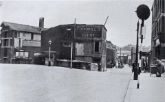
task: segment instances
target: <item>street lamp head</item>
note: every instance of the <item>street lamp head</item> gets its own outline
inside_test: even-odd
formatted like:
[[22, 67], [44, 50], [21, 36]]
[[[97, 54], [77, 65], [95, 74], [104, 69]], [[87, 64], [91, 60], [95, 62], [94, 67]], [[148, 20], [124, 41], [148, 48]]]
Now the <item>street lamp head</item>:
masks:
[[50, 40], [48, 42], [51, 46], [52, 41]]
[[149, 18], [150, 14], [150, 9], [148, 8], [149, 7], [144, 4], [143, 4], [139, 6], [138, 7], [136, 11], [138, 18], [144, 21], [145, 20]]

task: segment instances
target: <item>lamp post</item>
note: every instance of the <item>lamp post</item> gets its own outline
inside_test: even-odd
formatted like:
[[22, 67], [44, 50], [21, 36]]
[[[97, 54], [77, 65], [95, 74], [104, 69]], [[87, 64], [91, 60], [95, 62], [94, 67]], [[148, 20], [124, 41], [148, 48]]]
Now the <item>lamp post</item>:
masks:
[[19, 63], [18, 61], [19, 65], [21, 63], [20, 59], [21, 57], [21, 53], [20, 55], [21, 51], [21, 37], [19, 37], [19, 56], [18, 54], [19, 61], [18, 59]]
[[[71, 38], [72, 39], [67, 39], [70, 40], [70, 52], [71, 52], [70, 55], [70, 68], [72, 68], [72, 64], [73, 60], [72, 62], [73, 58], [73, 41], [71, 41], [73, 39]], [[71, 32], [71, 30], [73, 29], [70, 28], [66, 29], [67, 31]], [[71, 36], [70, 34], [69, 36]]]
[[51, 66], [50, 54], [52, 41], [50, 40], [48, 41], [49, 45], [49, 55], [48, 66]]
[[73, 42], [71, 42], [71, 59], [70, 68], [72, 68], [73, 56]]
[[138, 80], [138, 71], [139, 67], [138, 60], [138, 54], [139, 40], [139, 20], [137, 23], [137, 37], [136, 41], [137, 39], [136, 48], [136, 52], [135, 65], [137, 65], [133, 67], [135, 67], [134, 70], [134, 80]]
[[[136, 11], [136, 13], [139, 19], [141, 19], [140, 34], [141, 42], [142, 44], [143, 37], [142, 33], [142, 29], [144, 25], [144, 20], [148, 19], [150, 15], [150, 9], [148, 8], [149, 7], [144, 4], [142, 4], [139, 6], [138, 7]], [[137, 26], [137, 37], [136, 50], [136, 54], [135, 65], [134, 68], [135, 66], [134, 71], [134, 80], [138, 80], [139, 68], [138, 58], [139, 48], [139, 21], [138, 19]], [[139, 88], [139, 81], [137, 84], [137, 88]]]

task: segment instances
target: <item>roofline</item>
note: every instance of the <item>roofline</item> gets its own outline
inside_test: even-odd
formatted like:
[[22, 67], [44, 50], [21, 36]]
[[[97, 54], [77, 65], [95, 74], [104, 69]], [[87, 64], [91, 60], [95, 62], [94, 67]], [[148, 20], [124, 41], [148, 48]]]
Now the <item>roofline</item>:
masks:
[[60, 25], [54, 27], [63, 26], [68, 26], [79, 25], [92, 26], [103, 26], [103, 28], [107, 31], [106, 27], [102, 24], [64, 24]]
[[[1, 28], [3, 23], [8, 23], [20, 25], [32, 27], [39, 29], [40, 29], [40, 27], [34, 26], [23, 24], [11, 22], [4, 21], [0, 24]], [[27, 32], [40, 34], [42, 30], [41, 29], [40, 33], [38, 32], [26, 31], [24, 31], [12, 29], [14, 31], [16, 31]], [[43, 27], [43, 29], [44, 29], [44, 28]]]
[[12, 22], [4, 21], [0, 24], [2, 25], [4, 23], [9, 23], [21, 25], [34, 27], [39, 28], [38, 26], [34, 26], [25, 24], [16, 23]]

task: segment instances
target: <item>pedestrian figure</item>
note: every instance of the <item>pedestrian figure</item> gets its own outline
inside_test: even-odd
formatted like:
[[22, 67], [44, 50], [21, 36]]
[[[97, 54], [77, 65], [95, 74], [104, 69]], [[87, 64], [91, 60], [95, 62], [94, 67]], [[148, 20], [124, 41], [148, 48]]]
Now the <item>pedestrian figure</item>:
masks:
[[132, 65], [132, 74], [134, 72], [136, 67], [136, 63], [134, 62]]

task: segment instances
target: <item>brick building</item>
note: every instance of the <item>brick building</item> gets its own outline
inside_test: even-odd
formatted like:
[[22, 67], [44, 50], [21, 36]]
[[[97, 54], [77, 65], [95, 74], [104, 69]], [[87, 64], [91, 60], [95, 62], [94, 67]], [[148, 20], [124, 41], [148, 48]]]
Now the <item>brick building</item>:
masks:
[[34, 55], [34, 53], [40, 52], [41, 42], [41, 32], [43, 29], [44, 20], [42, 17], [39, 22], [39, 26], [41, 27], [37, 27], [26, 25], [20, 24], [8, 22], [2, 22], [1, 27], [2, 27], [1, 32], [1, 44], [0, 48], [1, 54], [0, 52], [1, 61], [4, 63], [31, 63], [31, 61]]
[[152, 29], [151, 44], [151, 49], [152, 53], [151, 58], [154, 59], [152, 58], [156, 57], [160, 59], [165, 59], [165, 0], [154, 0], [154, 2], [152, 8]]
[[[43, 52], [47, 52], [49, 48], [47, 47], [51, 46], [51, 51], [57, 52], [56, 53], [56, 59], [66, 59], [70, 60], [71, 58], [71, 52], [72, 54], [72, 59], [75, 60], [88, 62], [93, 63], [98, 63], [101, 69], [99, 70], [106, 70], [106, 31], [107, 31], [104, 25], [95, 25], [77, 24], [70, 24], [66, 25], [60, 25], [49, 29], [43, 32], [42, 35], [41, 40], [42, 40], [41, 44], [41, 48]], [[52, 42], [52, 44], [50, 46], [48, 42], [50, 39]]]
[[107, 68], [111, 68], [115, 66], [117, 58], [117, 50], [116, 46], [111, 43], [110, 41], [106, 41], [106, 59], [107, 63], [106, 64]]

